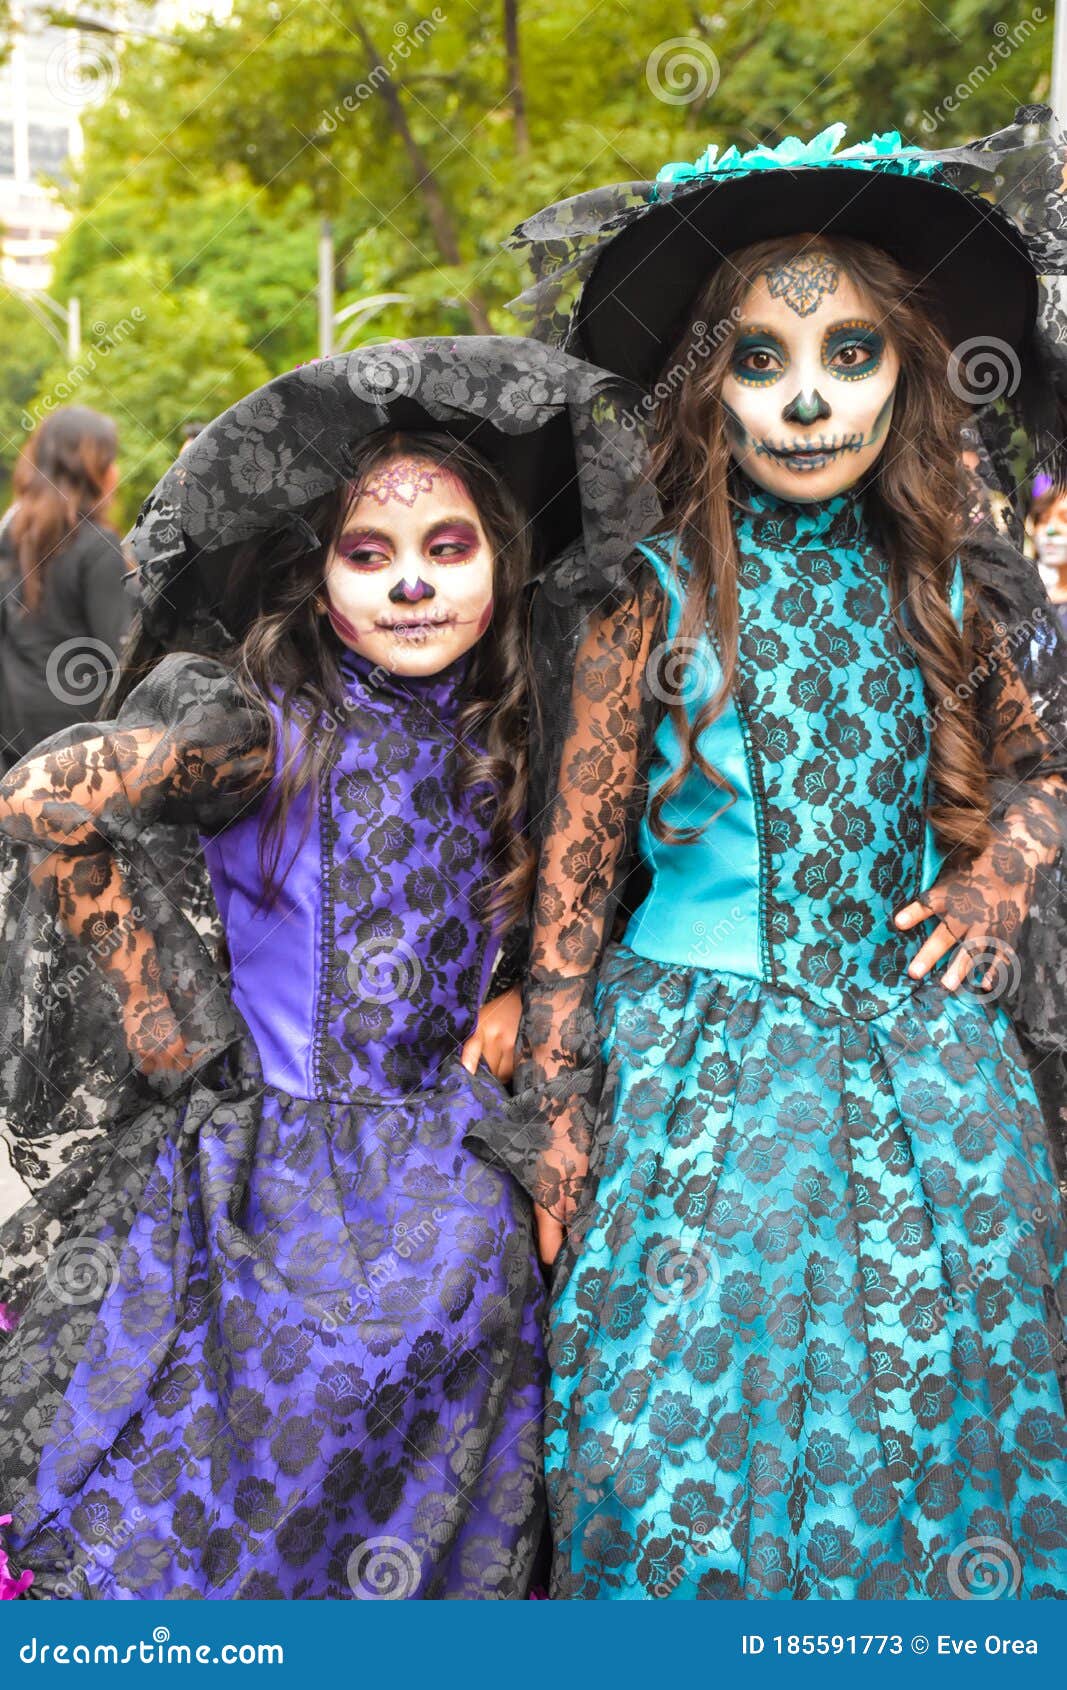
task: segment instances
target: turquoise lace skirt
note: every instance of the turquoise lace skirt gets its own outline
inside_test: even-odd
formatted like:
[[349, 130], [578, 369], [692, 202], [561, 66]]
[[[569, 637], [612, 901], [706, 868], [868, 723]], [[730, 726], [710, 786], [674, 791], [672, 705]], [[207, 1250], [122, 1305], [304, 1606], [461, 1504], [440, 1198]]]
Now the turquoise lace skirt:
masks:
[[588, 1202], [557, 1269], [551, 1317], [552, 1378], [545, 1440], [556, 1549], [552, 1594], [564, 1598], [1067, 1597], [1067, 1432], [1064, 1377], [1063, 1222], [1038, 1102], [1004, 1009], [924, 981], [905, 1003], [870, 1021], [850, 1021], [751, 979], [651, 962], [620, 946], [610, 953], [596, 1002], [608, 1075]]

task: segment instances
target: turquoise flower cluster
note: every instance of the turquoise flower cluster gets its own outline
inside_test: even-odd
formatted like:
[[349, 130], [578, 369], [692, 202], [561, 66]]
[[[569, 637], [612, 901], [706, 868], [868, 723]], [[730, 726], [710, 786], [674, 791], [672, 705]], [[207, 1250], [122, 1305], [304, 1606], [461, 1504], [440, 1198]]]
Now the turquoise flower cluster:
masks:
[[889, 170], [904, 175], [928, 175], [938, 172], [939, 163], [921, 148], [903, 145], [898, 131], [887, 131], [839, 152], [838, 147], [846, 132], [846, 124], [839, 122], [829, 126], [808, 142], [791, 135], [772, 148], [761, 145], [743, 154], [733, 145], [719, 158], [717, 145], [710, 145], [694, 163], [670, 163], [661, 168], [656, 177], [657, 184], [677, 183], [703, 177], [750, 173], [757, 170], [823, 166]]

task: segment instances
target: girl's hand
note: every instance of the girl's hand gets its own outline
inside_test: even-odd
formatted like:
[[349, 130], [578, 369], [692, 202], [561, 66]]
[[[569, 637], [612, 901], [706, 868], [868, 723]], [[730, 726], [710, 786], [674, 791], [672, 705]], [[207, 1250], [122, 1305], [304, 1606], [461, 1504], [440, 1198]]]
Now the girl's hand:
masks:
[[552, 1266], [562, 1246], [564, 1235], [563, 1226], [548, 1211], [535, 1204], [534, 1215], [537, 1232], [539, 1256], [546, 1266]]
[[498, 1079], [506, 1082], [512, 1079], [514, 1068], [514, 1054], [522, 1008], [522, 997], [519, 988], [515, 987], [483, 1006], [479, 1014], [475, 1030], [462, 1048], [460, 1060], [470, 1074], [474, 1076], [480, 1060], [484, 1059], [492, 1074]]
[[909, 964], [908, 974], [920, 979], [957, 944], [960, 950], [942, 976], [941, 985], [954, 992], [968, 977], [976, 962], [986, 963], [979, 985], [986, 990], [1017, 974], [1019, 960], [1014, 947], [1030, 909], [1035, 877], [1046, 854], [1032, 833], [1027, 832], [1018, 813], [1009, 816], [990, 846], [962, 869], [943, 874], [935, 884], [897, 914], [896, 925], [904, 930], [935, 916], [941, 919]]
[[[967, 925], [942, 920], [916, 953], [908, 967], [908, 974], [913, 978], [922, 978], [958, 943], [960, 951], [940, 980], [945, 989], [955, 991], [969, 975], [977, 955], [988, 957], [995, 947], [989, 936], [978, 924]], [[909, 928], [940, 913], [933, 903], [920, 900], [910, 904], [896, 916], [896, 924], [902, 928]], [[984, 990], [995, 983], [998, 965], [994, 959], [982, 977], [981, 985]], [[923, 896], [931, 901], [938, 888], [934, 887]]]

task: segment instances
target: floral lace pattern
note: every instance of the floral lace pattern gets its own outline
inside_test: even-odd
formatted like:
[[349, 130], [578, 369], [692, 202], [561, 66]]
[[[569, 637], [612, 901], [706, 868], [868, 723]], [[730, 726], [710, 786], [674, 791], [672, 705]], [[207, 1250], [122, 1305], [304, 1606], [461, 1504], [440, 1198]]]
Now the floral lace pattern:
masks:
[[564, 1599], [966, 1598], [968, 1542], [989, 1540], [1005, 1596], [1067, 1599], [1067, 1543], [1063, 1267], [1065, 1236], [1040, 1118], [1007, 1018], [925, 984], [904, 1006], [852, 1023], [775, 989], [710, 969], [667, 968], [618, 946], [609, 950], [595, 1011], [609, 1063], [598, 1141], [596, 1200], [558, 1262], [552, 1308], [545, 1455], [556, 1552], [551, 1594]]
[[[924, 934], [887, 931], [879, 954], [870, 952], [866, 906], [873, 900], [886, 917], [906, 899], [928, 892], [950, 921], [964, 918], [984, 967], [998, 966], [997, 995], [1014, 1017], [1043, 1102], [1061, 1175], [1067, 1135], [1067, 890], [1064, 875], [1067, 810], [1067, 721], [1067, 652], [1039, 577], [999, 538], [983, 532], [962, 550], [976, 702], [994, 775], [995, 819], [1001, 842], [982, 859], [940, 877], [936, 889], [918, 884], [922, 828], [916, 790], [903, 783], [909, 748], [923, 724], [914, 703], [901, 710], [903, 644], [888, 623], [884, 592], [862, 574], [848, 579], [840, 626], [809, 637], [807, 614], [774, 629], [743, 628], [739, 688], [760, 741], [759, 762], [773, 772], [794, 735], [797, 701], [762, 662], [765, 634], [801, 652], [786, 668], [811, 708], [832, 694], [833, 663], [863, 640], [865, 653], [884, 651], [865, 682], [867, 693], [855, 743], [792, 776], [795, 784], [772, 805], [764, 856], [781, 910], [768, 912], [766, 940], [772, 956], [794, 926], [798, 900], [808, 873], [790, 852], [799, 807], [816, 822], [828, 782], [869, 780], [852, 807], [884, 821], [867, 870], [876, 880], [839, 905], [829, 881], [814, 906], [850, 969], [859, 955], [900, 992], [912, 989], [903, 970]], [[617, 585], [617, 607], [574, 619], [569, 719], [558, 710], [558, 687], [569, 663], [566, 643], [559, 640], [549, 665], [553, 690], [543, 698], [542, 757], [560, 773], [545, 823], [511, 1134], [486, 1148], [520, 1178], [537, 1201], [564, 1219], [573, 1218], [595, 1132], [604, 1073], [592, 1008], [599, 964], [632, 860], [662, 705], [641, 679], [661, 629], [662, 599], [657, 582], [634, 567], [634, 582]], [[795, 967], [781, 983], [819, 998]], [[845, 812], [826, 809], [829, 842]], [[828, 725], [831, 741], [845, 726], [836, 716]], [[811, 925], [801, 947], [819, 939]], [[887, 1006], [884, 989], [870, 1007]], [[870, 748], [887, 732], [880, 754]], [[840, 875], [839, 851], [829, 872]]]

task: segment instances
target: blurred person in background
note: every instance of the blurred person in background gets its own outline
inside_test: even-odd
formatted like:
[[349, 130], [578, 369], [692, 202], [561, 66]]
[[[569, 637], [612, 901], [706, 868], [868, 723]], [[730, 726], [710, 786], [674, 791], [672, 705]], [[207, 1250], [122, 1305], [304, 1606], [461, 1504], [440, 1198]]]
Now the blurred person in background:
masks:
[[132, 612], [124, 586], [128, 568], [118, 536], [106, 518], [118, 481], [116, 426], [110, 418], [85, 406], [68, 406], [55, 410], [33, 433], [19, 457], [13, 479], [15, 501], [0, 529], [0, 769], [9, 768], [40, 740], [72, 724], [92, 719], [113, 673]]
[[1057, 491], [1048, 475], [1040, 475], [1034, 481], [1030, 520], [1035, 554], [1057, 616], [1063, 629], [1067, 633], [1067, 495]]

